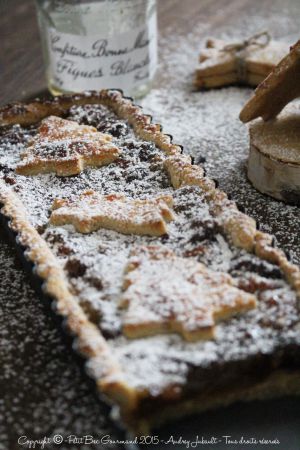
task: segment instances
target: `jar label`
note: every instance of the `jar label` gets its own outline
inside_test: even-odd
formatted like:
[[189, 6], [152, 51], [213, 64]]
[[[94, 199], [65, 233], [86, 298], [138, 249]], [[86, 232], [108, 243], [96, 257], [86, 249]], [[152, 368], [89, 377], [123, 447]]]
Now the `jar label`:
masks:
[[69, 91], [98, 90], [104, 88], [116, 88], [123, 89], [125, 93], [146, 83], [154, 76], [157, 62], [157, 37], [156, 14], [153, 14], [145, 26], [138, 27], [131, 31], [106, 37], [97, 34], [88, 36], [63, 33], [53, 28], [49, 27], [47, 31], [49, 58], [48, 75], [55, 86], [62, 90]]

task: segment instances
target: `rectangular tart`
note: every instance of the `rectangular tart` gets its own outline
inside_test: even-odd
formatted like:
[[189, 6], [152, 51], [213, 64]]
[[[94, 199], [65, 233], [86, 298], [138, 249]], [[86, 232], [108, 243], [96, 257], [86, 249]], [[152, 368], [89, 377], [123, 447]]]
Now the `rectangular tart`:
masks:
[[55, 301], [57, 313], [63, 316], [76, 341], [76, 348], [87, 358], [86, 366], [104, 397], [112, 404], [127, 427], [136, 432], [144, 432], [174, 418], [238, 401], [300, 393], [300, 321], [299, 314], [300, 272], [274, 244], [273, 237], [258, 230], [254, 220], [238, 210], [235, 204], [206, 177], [203, 168], [192, 164], [191, 158], [155, 123], [118, 90], [104, 90], [24, 104], [12, 104], [0, 109], [0, 198], [2, 214], [9, 219], [9, 226], [18, 236], [18, 242], [27, 249], [25, 253], [43, 282], [43, 288]]

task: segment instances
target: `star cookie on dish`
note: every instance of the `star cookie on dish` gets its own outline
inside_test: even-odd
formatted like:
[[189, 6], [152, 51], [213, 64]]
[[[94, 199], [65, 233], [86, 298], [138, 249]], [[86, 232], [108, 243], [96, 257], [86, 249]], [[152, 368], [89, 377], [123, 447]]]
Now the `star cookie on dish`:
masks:
[[122, 194], [101, 195], [100, 193], [93, 191], [86, 191], [77, 198], [70, 200], [65, 200], [57, 199], [52, 206], [53, 211], [50, 218], [50, 222], [54, 225], [59, 225], [72, 224], [78, 232], [87, 233], [103, 228], [113, 230], [125, 234], [130, 234], [159, 236], [167, 233], [167, 222], [173, 220], [174, 216], [171, 210], [174, 201], [170, 195], [162, 195], [155, 198], [137, 199], [128, 198]]

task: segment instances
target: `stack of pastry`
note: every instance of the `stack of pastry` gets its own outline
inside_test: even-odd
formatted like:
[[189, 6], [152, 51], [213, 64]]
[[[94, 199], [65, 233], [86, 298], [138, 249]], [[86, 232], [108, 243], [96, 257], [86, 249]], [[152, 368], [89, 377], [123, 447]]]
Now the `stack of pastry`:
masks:
[[244, 41], [236, 43], [232, 43], [216, 39], [211, 39], [207, 40], [205, 49], [202, 50], [199, 57], [199, 65], [196, 71], [195, 83], [198, 88], [212, 88], [235, 84], [257, 86], [271, 71], [284, 56], [289, 49], [286, 43], [271, 40], [269, 34], [265, 32], [256, 35]]

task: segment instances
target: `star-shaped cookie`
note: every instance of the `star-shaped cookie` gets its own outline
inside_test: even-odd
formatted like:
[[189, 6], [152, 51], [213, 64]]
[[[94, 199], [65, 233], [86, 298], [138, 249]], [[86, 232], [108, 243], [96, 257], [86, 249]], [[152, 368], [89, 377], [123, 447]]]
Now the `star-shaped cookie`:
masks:
[[136, 338], [163, 333], [177, 332], [187, 341], [213, 338], [215, 334], [215, 326], [216, 322], [238, 313], [242, 313], [256, 307], [256, 298], [251, 294], [244, 292], [233, 285], [233, 280], [228, 274], [213, 272], [193, 259], [178, 257], [171, 251], [162, 247], [152, 246], [138, 248], [132, 251], [124, 281], [124, 292], [119, 306], [125, 309], [123, 320], [123, 333], [130, 338]]
[[174, 216], [171, 210], [173, 203], [172, 197], [168, 195], [163, 195], [155, 198], [139, 199], [131, 199], [122, 194], [101, 195], [100, 193], [92, 191], [87, 191], [75, 199], [69, 200], [56, 200], [53, 205], [53, 211], [50, 218], [50, 222], [54, 225], [59, 225], [72, 224], [78, 232], [87, 233], [103, 228], [110, 229], [125, 234], [129, 234], [159, 236], [167, 233], [167, 222], [173, 220]]
[[111, 143], [112, 138], [110, 135], [98, 132], [94, 127], [82, 125], [72, 121], [53, 116], [49, 116], [41, 122], [38, 132], [29, 145], [26, 151], [21, 155], [22, 160], [18, 165], [16, 169], [17, 173], [24, 175], [33, 175], [41, 173], [54, 172], [60, 176], [68, 176], [77, 174], [84, 170], [84, 166], [100, 166], [108, 164], [118, 158], [120, 151], [116, 146]]
[[300, 96], [300, 39], [295, 45], [291, 47], [290, 51], [278, 64], [265, 80], [259, 85], [254, 94], [246, 104], [240, 114], [240, 120], [246, 123], [258, 117], [262, 117], [265, 121], [276, 117], [287, 104], [294, 99]]
[[253, 86], [257, 86], [271, 71], [283, 57], [288, 49], [288, 45], [284, 43], [270, 40], [268, 33], [260, 33], [242, 42], [232, 43], [216, 39], [211, 39], [207, 40], [205, 49], [202, 50], [199, 57], [199, 65], [196, 71], [195, 83], [198, 88], [212, 88], [235, 84], [240, 84]]

